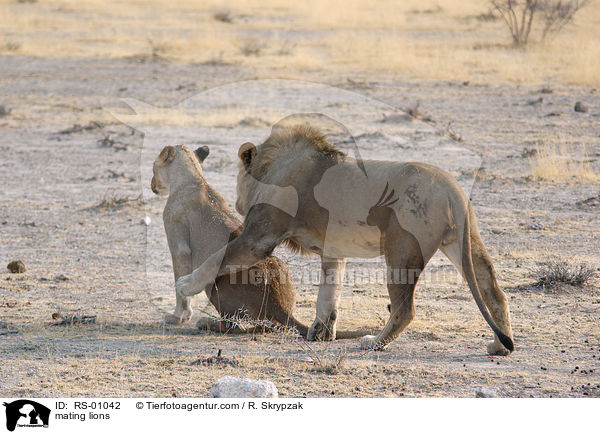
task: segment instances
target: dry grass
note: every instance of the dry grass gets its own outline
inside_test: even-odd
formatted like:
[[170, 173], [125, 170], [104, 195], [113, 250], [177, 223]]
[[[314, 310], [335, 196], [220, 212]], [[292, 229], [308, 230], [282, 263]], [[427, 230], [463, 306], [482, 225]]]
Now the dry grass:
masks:
[[532, 176], [538, 179], [547, 181], [566, 182], [591, 183], [600, 182], [600, 174], [596, 173], [584, 149], [579, 157], [573, 154], [575, 153], [565, 145], [553, 146], [537, 146], [535, 156], [529, 159]]
[[125, 196], [121, 196], [112, 192], [110, 192], [103, 197], [99, 203], [88, 208], [89, 210], [100, 211], [107, 211], [107, 212], [119, 210], [127, 208], [140, 208], [143, 204], [142, 194], [134, 198], [130, 198]]
[[162, 125], [185, 126], [218, 127], [228, 128], [240, 125], [270, 126], [286, 115], [286, 112], [268, 108], [263, 109], [249, 106], [226, 106], [216, 109], [208, 110], [192, 107], [184, 107], [162, 108], [132, 102], [136, 114], [130, 114], [114, 109], [114, 115], [120, 120], [130, 125]]
[[600, 81], [600, 46], [595, 42], [600, 34], [600, 8], [594, 3], [553, 41], [545, 44], [535, 43], [526, 51], [512, 49], [501, 21], [489, 14], [487, 1], [479, 0], [441, 2], [434, 0], [381, 1], [374, 8], [371, 2], [355, 0], [344, 2], [332, 0], [289, 3], [278, 0], [250, 0], [233, 2], [224, 9], [221, 1], [173, 3], [162, 0], [153, 0], [150, 8], [146, 3], [128, 0], [109, 5], [98, 0], [75, 3], [62, 0], [33, 3], [19, 3], [5, 0], [0, 7], [0, 54], [51, 57], [134, 57], [145, 60], [162, 60], [185, 63], [232, 63], [261, 69], [276, 68], [284, 72], [314, 69], [403, 72], [421, 78], [534, 83], [552, 80], [585, 85], [598, 85]]

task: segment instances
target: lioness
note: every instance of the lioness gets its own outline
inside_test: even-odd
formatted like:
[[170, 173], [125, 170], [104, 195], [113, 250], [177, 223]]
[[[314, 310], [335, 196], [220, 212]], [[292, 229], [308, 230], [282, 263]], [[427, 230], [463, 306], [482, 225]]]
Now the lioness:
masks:
[[[175, 280], [189, 273], [234, 238], [241, 234], [241, 223], [230, 210], [224, 198], [205, 181], [200, 164], [209, 155], [209, 148], [205, 146], [199, 148], [194, 152], [184, 146], [165, 146], [154, 162], [151, 189], [156, 195], [169, 197], [163, 212], [163, 219], [172, 258]], [[257, 320], [266, 320], [296, 328], [301, 335], [306, 336], [308, 328], [296, 320], [293, 315], [295, 304], [295, 290], [288, 269], [280, 259], [267, 255], [253, 265], [252, 269], [222, 276], [217, 279], [215, 288], [209, 288], [207, 294], [210, 301], [222, 317], [231, 319], [242, 314]], [[172, 324], [178, 324], [189, 320], [192, 314], [189, 297], [177, 294], [175, 312], [165, 316], [165, 322]], [[224, 324], [210, 318], [200, 318], [198, 327], [221, 331]], [[234, 325], [230, 331], [245, 331]]]
[[[225, 274], [228, 264], [251, 266], [264, 258], [280, 243], [285, 242], [301, 250], [314, 252], [321, 256], [323, 273], [334, 276], [343, 276], [346, 256], [369, 258], [384, 255], [388, 270], [388, 288], [391, 304], [389, 321], [377, 336], [363, 336], [360, 346], [365, 349], [383, 349], [403, 331], [414, 317], [414, 291], [420, 272], [438, 249], [446, 255], [464, 276], [480, 311], [496, 336], [486, 349], [491, 354], [507, 355], [514, 350], [508, 305], [503, 291], [498, 287], [492, 262], [482, 242], [470, 200], [454, 179], [442, 169], [427, 164], [361, 160], [349, 157], [328, 142], [325, 136], [311, 126], [305, 124], [282, 128], [274, 128], [267, 140], [258, 147], [247, 142], [239, 148], [238, 198], [235, 208], [246, 217], [243, 233], [220, 252], [190, 274], [177, 280], [176, 289], [179, 294], [189, 296], [212, 284], [214, 277]], [[321, 283], [318, 296], [316, 318], [308, 333], [308, 339], [334, 339], [341, 286], [341, 278]]]

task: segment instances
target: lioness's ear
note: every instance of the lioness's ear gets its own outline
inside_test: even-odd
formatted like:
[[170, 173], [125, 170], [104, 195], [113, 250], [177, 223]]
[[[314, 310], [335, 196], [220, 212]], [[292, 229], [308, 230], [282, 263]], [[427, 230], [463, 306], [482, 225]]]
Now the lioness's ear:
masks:
[[203, 162], [209, 154], [210, 151], [208, 146], [204, 146], [197, 148], [195, 151], [195, 153], [200, 162]]
[[238, 155], [241, 160], [246, 168], [250, 165], [253, 159], [256, 154], [256, 149], [255, 145], [249, 142], [246, 142], [239, 148]]
[[174, 159], [176, 152], [175, 148], [172, 146], [165, 146], [159, 155], [158, 159], [165, 163], [172, 161]]

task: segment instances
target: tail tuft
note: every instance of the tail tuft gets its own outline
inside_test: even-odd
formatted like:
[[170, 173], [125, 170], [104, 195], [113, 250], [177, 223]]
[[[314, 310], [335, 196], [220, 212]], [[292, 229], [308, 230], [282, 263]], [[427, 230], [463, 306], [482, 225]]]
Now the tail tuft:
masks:
[[500, 341], [509, 351], [513, 352], [514, 350], [514, 344], [511, 338], [502, 333], [497, 333], [498, 337]]

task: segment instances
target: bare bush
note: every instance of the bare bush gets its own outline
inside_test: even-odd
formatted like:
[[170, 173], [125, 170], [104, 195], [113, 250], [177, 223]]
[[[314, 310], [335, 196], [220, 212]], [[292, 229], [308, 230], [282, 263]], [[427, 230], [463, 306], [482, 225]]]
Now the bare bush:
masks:
[[543, 24], [541, 36], [542, 40], [549, 36], [554, 36], [573, 20], [575, 13], [588, 3], [590, 0], [573, 0], [569, 1], [557, 0], [490, 0], [491, 4], [504, 20], [511, 34], [513, 44], [518, 47], [525, 47], [528, 43], [534, 22], [534, 18], [538, 15], [542, 17]]
[[563, 1], [559, 0], [557, 1], [546, 1], [540, 2], [539, 7], [542, 14], [544, 25], [542, 32], [542, 39], [548, 37], [552, 37], [559, 33], [564, 27], [572, 21], [576, 12], [578, 11], [590, 1], [588, 0], [581, 0]]
[[513, 0], [491, 0], [491, 4], [499, 13], [507, 25], [511, 34], [512, 39], [515, 46], [522, 47], [526, 45], [532, 28], [533, 20], [538, 4], [538, 0], [527, 0], [523, 1]]
[[551, 286], [559, 284], [566, 284], [574, 286], [583, 286], [596, 275], [596, 270], [592, 267], [585, 263], [577, 264], [570, 263], [565, 260], [561, 259], [548, 262], [541, 265], [533, 271], [534, 277], [537, 279], [536, 286], [541, 287]]

